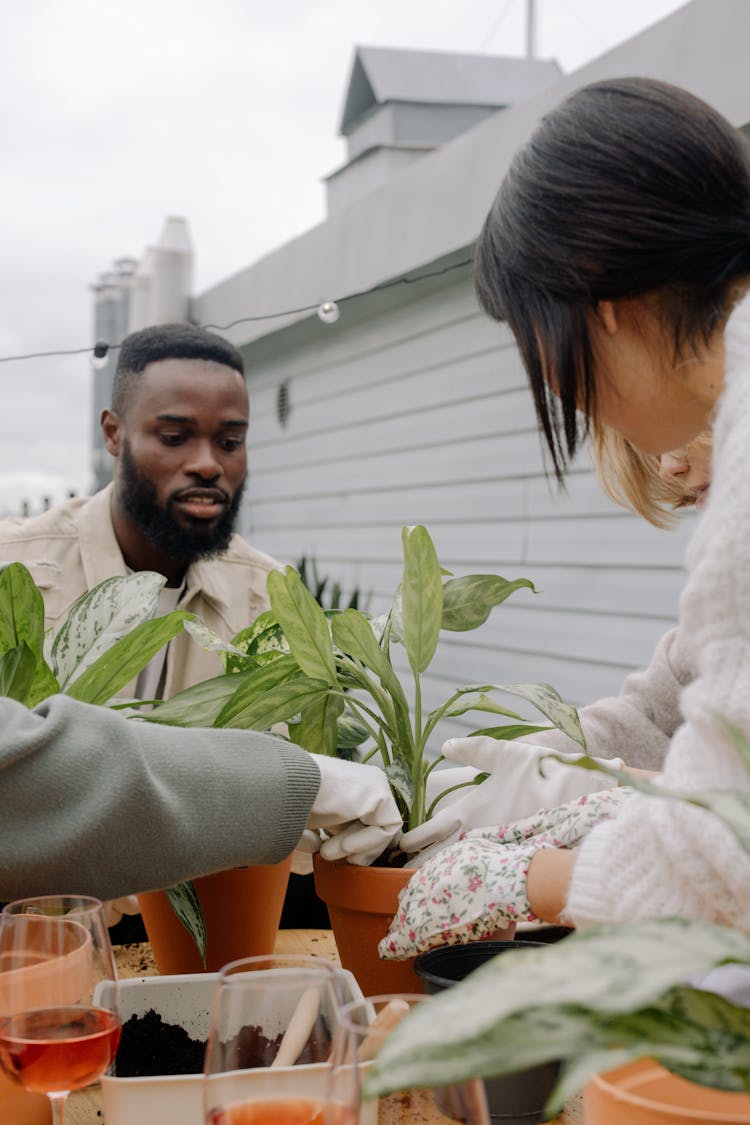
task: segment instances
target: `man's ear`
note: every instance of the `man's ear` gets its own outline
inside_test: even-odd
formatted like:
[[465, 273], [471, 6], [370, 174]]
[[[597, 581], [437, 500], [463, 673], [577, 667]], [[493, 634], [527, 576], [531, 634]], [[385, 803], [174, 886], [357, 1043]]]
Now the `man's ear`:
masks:
[[614, 337], [617, 333], [619, 325], [618, 320], [618, 316], [615, 302], [608, 300], [599, 300], [596, 305], [596, 315], [605, 331], [610, 337]]
[[124, 434], [124, 427], [123, 422], [119, 415], [109, 409], [103, 409], [100, 419], [100, 424], [106, 449], [113, 457], [118, 457], [121, 451]]

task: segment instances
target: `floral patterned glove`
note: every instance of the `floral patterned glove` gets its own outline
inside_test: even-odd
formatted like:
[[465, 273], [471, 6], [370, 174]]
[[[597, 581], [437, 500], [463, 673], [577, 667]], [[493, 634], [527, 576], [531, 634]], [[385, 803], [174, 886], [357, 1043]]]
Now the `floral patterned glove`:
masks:
[[538, 920], [530, 907], [526, 892], [526, 879], [532, 856], [544, 848], [571, 848], [599, 823], [616, 816], [620, 806], [634, 792], [626, 787], [577, 798], [555, 809], [543, 811], [522, 821], [494, 829], [477, 829], [466, 834], [456, 843], [444, 849], [419, 869], [399, 895], [399, 908], [386, 936], [379, 944], [380, 957], [387, 960], [403, 960], [440, 944], [456, 944], [488, 938], [493, 932], [513, 922]]

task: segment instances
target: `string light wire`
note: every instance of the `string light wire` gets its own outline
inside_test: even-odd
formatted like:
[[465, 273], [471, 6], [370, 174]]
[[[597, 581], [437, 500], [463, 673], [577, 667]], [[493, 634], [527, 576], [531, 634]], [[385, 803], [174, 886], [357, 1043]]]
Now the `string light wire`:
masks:
[[[407, 276], [396, 278], [324, 303], [341, 306], [358, 298], [389, 289], [399, 285], [414, 285], [471, 265], [474, 258], [466, 258], [458, 262], [413, 276]], [[101, 359], [111, 350], [118, 350], [122, 343], [111, 344], [98, 340], [96, 344], [83, 348], [34, 352], [16, 355], [0, 356], [0, 363], [19, 362], [33, 359], [48, 358], [57, 358], [92, 353]], [[316, 303], [270, 313], [254, 315], [239, 318], [225, 325], [208, 324], [200, 326], [207, 330], [222, 332], [243, 324], [276, 319], [318, 310], [321, 306], [320, 301]]]

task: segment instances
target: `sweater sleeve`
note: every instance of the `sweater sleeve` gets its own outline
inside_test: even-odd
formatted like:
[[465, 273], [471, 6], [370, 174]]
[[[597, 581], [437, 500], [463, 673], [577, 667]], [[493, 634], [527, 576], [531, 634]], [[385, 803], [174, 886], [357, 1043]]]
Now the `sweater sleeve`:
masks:
[[[687, 554], [688, 580], [680, 604], [680, 634], [691, 655], [696, 678], [682, 693], [683, 724], [672, 738], [661, 781], [665, 787], [684, 790], [723, 789], [750, 791], [750, 776], [716, 720], [719, 716], [750, 738], [750, 570], [746, 558], [750, 541], [750, 474], [746, 471], [750, 437], [750, 300], [745, 298], [733, 313], [726, 331], [726, 376], [715, 425], [711, 495]], [[615, 820], [596, 828], [581, 846], [571, 883], [566, 912], [576, 924], [671, 915], [702, 918], [750, 930], [750, 897], [737, 889], [750, 887], [750, 858], [726, 826], [714, 815], [679, 801], [635, 795]]]
[[[631, 673], [625, 680], [620, 695], [601, 699], [580, 709], [579, 714], [589, 753], [600, 758], [620, 757], [627, 765], [643, 769], [661, 770], [672, 736], [682, 721], [679, 704], [682, 689], [693, 678], [677, 629], [672, 629], [661, 638], [647, 669]], [[554, 730], [528, 736], [524, 740], [562, 752], [573, 753], [580, 749], [574, 741], [560, 731]]]
[[301, 835], [320, 784], [320, 772], [309, 754], [290, 743], [256, 732], [170, 728], [126, 719], [111, 711], [55, 695], [32, 712], [9, 699], [0, 699], [0, 897], [3, 901], [30, 895], [70, 891], [109, 899], [137, 891], [157, 888], [231, 866], [279, 861], [292, 850]]

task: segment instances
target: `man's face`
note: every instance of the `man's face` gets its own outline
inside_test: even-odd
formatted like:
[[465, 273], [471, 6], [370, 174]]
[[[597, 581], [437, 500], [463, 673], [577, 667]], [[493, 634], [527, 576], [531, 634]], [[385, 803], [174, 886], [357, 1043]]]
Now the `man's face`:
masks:
[[158, 549], [185, 562], [219, 553], [228, 546], [241, 498], [248, 463], [245, 444], [249, 413], [247, 389], [240, 373], [227, 366], [200, 360], [166, 359], [147, 365], [132, 389], [116, 441], [116, 487], [124, 509], [139, 531]]

